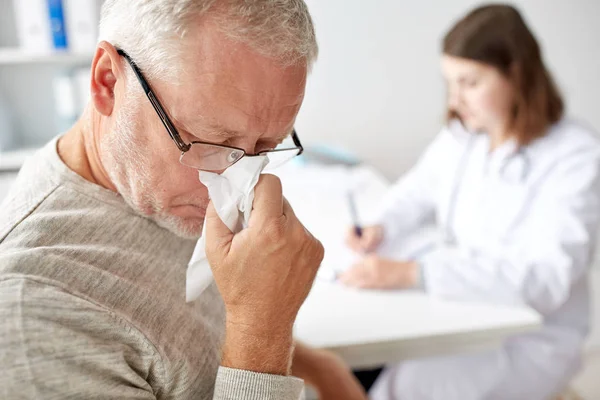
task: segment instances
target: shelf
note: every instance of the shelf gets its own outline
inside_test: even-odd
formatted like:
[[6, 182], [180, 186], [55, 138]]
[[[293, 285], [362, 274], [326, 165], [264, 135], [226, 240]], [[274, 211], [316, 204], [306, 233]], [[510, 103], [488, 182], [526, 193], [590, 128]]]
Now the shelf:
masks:
[[38, 149], [36, 148], [28, 148], [26, 149], [22, 149], [4, 152], [0, 152], [0, 173], [5, 172], [15, 172], [19, 170], [23, 164], [26, 159], [34, 154]]
[[27, 52], [17, 48], [0, 48], [0, 65], [38, 64], [50, 64], [69, 65], [90, 64], [92, 60], [93, 54], [77, 54], [65, 52], [39, 53], [35, 53]]

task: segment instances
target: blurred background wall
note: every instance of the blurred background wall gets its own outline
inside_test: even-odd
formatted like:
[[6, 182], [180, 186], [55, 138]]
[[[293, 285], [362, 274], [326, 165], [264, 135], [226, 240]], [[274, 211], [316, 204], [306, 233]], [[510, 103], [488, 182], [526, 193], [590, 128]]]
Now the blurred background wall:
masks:
[[[439, 68], [440, 46], [444, 34], [456, 20], [482, 1], [461, 0], [398, 1], [394, 0], [306, 0], [315, 21], [321, 53], [308, 82], [306, 100], [298, 119], [298, 129], [304, 142], [311, 144], [328, 144], [349, 150], [377, 167], [389, 178], [395, 178], [407, 169], [439, 130], [443, 121], [445, 88]], [[50, 3], [57, 0], [0, 0], [0, 120], [4, 111], [12, 117], [12, 137], [2, 139], [7, 133], [0, 132], [0, 148], [13, 150], [25, 147], [38, 147], [63, 129], [66, 122], [80, 110], [82, 78], [85, 91], [86, 67], [90, 65], [93, 48], [68, 48], [43, 56], [31, 56], [20, 47], [18, 20], [15, 5]], [[513, 3], [521, 10], [541, 44], [549, 68], [553, 73], [567, 100], [568, 114], [585, 121], [600, 132], [600, 24], [596, 23], [600, 12], [600, 0], [520, 0]], [[74, 5], [95, 8], [96, 15], [103, 0], [63, 0], [65, 11]], [[65, 91], [65, 77], [71, 77], [74, 87]]]
[[[321, 53], [308, 84], [307, 96], [298, 121], [298, 131], [304, 140], [326, 142], [347, 148], [377, 166], [390, 178], [395, 178], [412, 164], [424, 147], [439, 130], [443, 120], [445, 97], [445, 87], [439, 68], [441, 39], [453, 23], [481, 1], [459, 0], [400, 1], [396, 0], [306, 0], [315, 21]], [[547, 64], [565, 95], [569, 114], [585, 121], [600, 131], [600, 6], [599, 0], [520, 0], [512, 3], [520, 9], [542, 46]]]

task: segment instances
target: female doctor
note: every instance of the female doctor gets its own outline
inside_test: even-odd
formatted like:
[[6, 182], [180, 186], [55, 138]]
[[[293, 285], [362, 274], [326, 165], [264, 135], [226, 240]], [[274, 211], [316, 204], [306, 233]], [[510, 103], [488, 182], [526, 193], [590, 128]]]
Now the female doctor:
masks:
[[[364, 260], [340, 278], [346, 285], [363, 288], [402, 288], [421, 287], [433, 296], [470, 301], [483, 301], [509, 305], [524, 304], [537, 310], [544, 318], [543, 328], [539, 331], [508, 338], [499, 350], [405, 362], [384, 370], [369, 395], [376, 400], [535, 400], [552, 399], [561, 394], [580, 367], [582, 346], [589, 329], [589, 292], [587, 279], [600, 218], [600, 145], [592, 133], [581, 125], [563, 118], [563, 102], [551, 77], [543, 63], [539, 46], [517, 10], [509, 6], [493, 5], [475, 9], [455, 25], [443, 41], [442, 71], [448, 86], [448, 122], [414, 167], [394, 185], [383, 205], [378, 224], [364, 228], [361, 237], [352, 229], [348, 239], [350, 247], [366, 254]], [[436, 221], [442, 239], [429, 251], [414, 259], [401, 261], [382, 258], [376, 251], [382, 243], [401, 243], [432, 218]]]

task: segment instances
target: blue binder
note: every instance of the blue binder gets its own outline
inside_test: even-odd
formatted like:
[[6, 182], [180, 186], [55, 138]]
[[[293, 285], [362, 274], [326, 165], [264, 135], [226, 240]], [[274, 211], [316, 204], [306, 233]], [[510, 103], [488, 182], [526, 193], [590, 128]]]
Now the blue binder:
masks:
[[55, 49], [62, 50], [66, 50], [68, 45], [67, 40], [66, 27], [63, 9], [63, 0], [47, 0], [50, 22], [52, 39], [53, 43]]

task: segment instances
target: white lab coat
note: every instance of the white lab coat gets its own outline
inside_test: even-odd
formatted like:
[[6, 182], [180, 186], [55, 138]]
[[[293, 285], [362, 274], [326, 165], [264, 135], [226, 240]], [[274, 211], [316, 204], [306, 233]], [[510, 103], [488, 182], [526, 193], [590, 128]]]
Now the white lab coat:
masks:
[[388, 242], [399, 243], [433, 217], [443, 239], [420, 259], [425, 290], [433, 296], [459, 300], [529, 305], [544, 316], [542, 331], [508, 338], [500, 349], [486, 352], [404, 362], [385, 370], [370, 393], [374, 400], [539, 400], [551, 398], [565, 388], [580, 366], [582, 345], [589, 329], [590, 310], [587, 272], [592, 261], [600, 215], [600, 144], [591, 131], [571, 121], [563, 120], [553, 126], [545, 137], [517, 152], [515, 142], [506, 143], [490, 153], [488, 135], [468, 133], [457, 120], [451, 123], [437, 137], [414, 168], [395, 184], [384, 203], [380, 219], [384, 226]]

